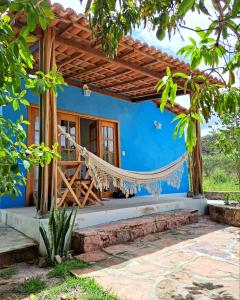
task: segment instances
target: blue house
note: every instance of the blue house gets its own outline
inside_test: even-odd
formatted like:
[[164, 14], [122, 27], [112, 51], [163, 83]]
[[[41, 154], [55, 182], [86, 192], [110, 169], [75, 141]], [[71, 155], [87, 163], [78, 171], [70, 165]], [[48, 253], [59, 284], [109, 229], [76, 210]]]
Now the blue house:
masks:
[[[156, 93], [155, 86], [159, 78], [163, 76], [168, 65], [176, 71], [187, 70], [188, 65], [152, 47], [129, 38], [125, 38], [120, 44], [117, 58], [113, 60], [108, 59], [101, 50], [99, 42], [92, 37], [84, 17], [69, 9], [65, 10], [59, 5], [55, 4], [53, 10], [57, 17], [53, 24], [56, 33], [54, 50], [57, 66], [68, 84], [57, 96], [57, 121], [71, 136], [76, 142], [115, 166], [128, 170], [139, 171], [150, 171], [161, 168], [175, 160], [186, 152], [184, 138], [172, 138], [175, 124], [171, 122], [176, 114], [187, 111], [177, 104], [173, 107], [168, 105], [162, 114], [159, 108], [159, 101], [160, 95]], [[21, 114], [32, 123], [27, 130], [27, 144], [39, 143], [40, 128], [39, 107], [39, 98], [30, 93], [26, 96], [31, 105], [14, 112], [10, 106], [4, 107], [2, 111], [3, 116], [12, 120], [18, 119]], [[23, 194], [14, 200], [7, 196], [0, 199], [0, 208], [15, 207], [22, 207], [34, 204], [34, 194], [38, 186], [38, 166], [27, 177], [27, 185], [21, 188]], [[177, 189], [166, 184], [162, 185], [162, 194], [184, 194], [188, 192], [189, 186], [188, 170], [185, 163], [180, 188]], [[59, 142], [62, 161], [73, 161], [77, 159], [74, 147], [61, 136]], [[30, 47], [38, 66], [39, 61], [38, 42]], [[147, 195], [147, 190], [141, 190], [137, 195]], [[182, 88], [177, 93], [182, 94]]]

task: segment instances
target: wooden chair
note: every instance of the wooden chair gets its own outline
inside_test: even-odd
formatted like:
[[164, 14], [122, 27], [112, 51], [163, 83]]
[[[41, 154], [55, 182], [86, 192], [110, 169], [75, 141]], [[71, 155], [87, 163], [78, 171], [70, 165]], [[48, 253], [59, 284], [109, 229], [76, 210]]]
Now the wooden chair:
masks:
[[[58, 190], [60, 195], [57, 202], [57, 206], [60, 207], [65, 203], [69, 204], [69, 201], [73, 205], [77, 205], [82, 208], [89, 204], [94, 204], [98, 203], [102, 206], [104, 206], [103, 202], [98, 195], [98, 192], [94, 190], [94, 185], [93, 180], [90, 178], [88, 170], [85, 175], [82, 179], [81, 168], [85, 163], [81, 161], [80, 162], [74, 161], [62, 161], [58, 163], [58, 171], [60, 178], [58, 186]], [[68, 176], [69, 172], [68, 173], [69, 169], [76, 169], [71, 176]], [[62, 181], [66, 187], [64, 191], [62, 191]], [[65, 166], [65, 170], [63, 171], [61, 166]]]
[[94, 190], [94, 184], [92, 179], [90, 178], [89, 173], [87, 170], [85, 177], [84, 178], [80, 178], [75, 180], [76, 192], [78, 196], [81, 200], [81, 207], [83, 207], [88, 204], [94, 204], [99, 203], [101, 206], [105, 206], [104, 205], [102, 201], [99, 196], [101, 194]]

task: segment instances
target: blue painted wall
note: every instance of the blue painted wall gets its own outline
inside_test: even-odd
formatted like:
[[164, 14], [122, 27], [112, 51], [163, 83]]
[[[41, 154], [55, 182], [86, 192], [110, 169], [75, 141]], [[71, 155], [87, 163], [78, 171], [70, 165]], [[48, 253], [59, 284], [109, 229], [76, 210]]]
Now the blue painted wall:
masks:
[[[125, 169], [143, 171], [147, 171], [157, 169], [170, 163], [185, 152], [185, 147], [184, 138], [173, 140], [173, 134], [174, 124], [170, 124], [175, 115], [167, 110], [161, 113], [155, 104], [151, 101], [147, 101], [139, 103], [133, 103], [96, 93], [92, 93], [90, 97], [85, 97], [79, 88], [69, 86], [64, 88], [64, 92], [59, 92], [57, 103], [59, 109], [117, 120], [120, 122], [120, 147], [121, 151], [125, 151], [126, 155], [121, 157], [121, 167]], [[186, 165], [185, 166], [181, 186], [178, 190], [164, 183], [162, 193], [180, 193], [187, 192], [189, 188], [188, 183], [188, 175]], [[3, 197], [0, 201], [0, 207], [19, 206], [24, 206], [25, 200], [25, 186], [22, 189], [22, 196], [17, 199], [13, 200], [8, 197]], [[4, 116], [15, 120], [21, 113], [27, 119], [27, 111], [24, 107], [20, 112], [13, 112], [10, 106], [3, 109]], [[31, 103], [38, 104], [38, 98], [30, 94], [26, 97]], [[157, 130], [154, 126], [155, 120], [162, 124], [162, 130]], [[142, 190], [141, 194], [147, 193]]]

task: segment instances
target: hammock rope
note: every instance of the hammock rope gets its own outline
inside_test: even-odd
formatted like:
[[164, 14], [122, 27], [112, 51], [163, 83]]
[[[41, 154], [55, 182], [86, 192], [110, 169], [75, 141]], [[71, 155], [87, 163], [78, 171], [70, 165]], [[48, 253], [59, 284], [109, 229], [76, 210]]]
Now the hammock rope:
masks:
[[188, 153], [186, 152], [175, 161], [162, 168], [153, 171], [143, 172], [125, 170], [112, 165], [86, 149], [86, 148], [76, 143], [75, 140], [58, 125], [60, 133], [68, 139], [75, 148], [79, 155], [78, 160], [84, 159], [90, 175], [96, 188], [101, 191], [107, 190], [112, 186], [121, 190], [126, 197], [139, 191], [144, 187], [150, 194], [159, 195], [162, 190], [162, 182], [166, 182], [167, 184], [177, 188], [181, 187], [180, 186], [182, 175], [184, 170], [183, 165], [187, 158]]

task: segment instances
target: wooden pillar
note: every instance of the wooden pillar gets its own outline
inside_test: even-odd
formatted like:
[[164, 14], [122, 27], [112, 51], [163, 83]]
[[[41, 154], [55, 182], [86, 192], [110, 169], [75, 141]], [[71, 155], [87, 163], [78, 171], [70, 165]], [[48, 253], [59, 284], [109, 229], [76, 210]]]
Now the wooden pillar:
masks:
[[193, 149], [192, 156], [192, 168], [191, 172], [192, 178], [191, 177], [192, 182], [192, 186], [193, 196], [196, 197], [200, 197], [203, 195], [202, 178], [202, 164], [201, 145], [201, 137], [200, 124], [196, 119], [195, 123], [196, 129], [196, 133], [197, 141], [196, 145]]
[[[52, 147], [53, 144], [57, 142], [57, 119], [56, 102], [56, 98], [52, 90], [48, 90], [40, 95], [40, 143], [43, 143], [47, 146]], [[57, 190], [56, 181], [56, 160], [54, 159], [49, 166], [39, 167], [38, 192], [38, 200], [37, 209], [39, 216], [49, 211], [52, 199], [56, 198], [56, 188]], [[40, 42], [40, 70], [44, 72], [45, 74], [54, 69], [55, 61], [55, 28], [49, 26], [43, 33]]]

